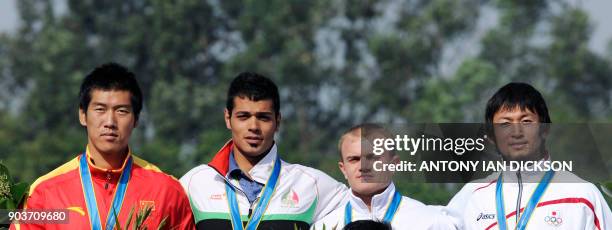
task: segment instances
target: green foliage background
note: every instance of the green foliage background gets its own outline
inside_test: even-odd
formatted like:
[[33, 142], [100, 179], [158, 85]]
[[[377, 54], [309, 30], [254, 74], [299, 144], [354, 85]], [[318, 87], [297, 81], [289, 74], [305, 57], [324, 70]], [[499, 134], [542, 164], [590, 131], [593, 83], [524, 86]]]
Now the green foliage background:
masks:
[[[18, 180], [30, 182], [78, 154], [86, 144], [85, 130], [77, 123], [77, 93], [82, 78], [97, 65], [110, 61], [120, 62], [136, 73], [145, 95], [145, 105], [139, 126], [133, 135], [131, 145], [135, 152], [177, 178], [193, 167], [207, 161], [230, 136], [222, 121], [227, 85], [236, 74], [243, 71], [259, 72], [274, 79], [281, 89], [283, 123], [277, 137], [281, 154], [286, 160], [319, 168], [342, 180], [337, 165], [337, 140], [340, 132], [359, 122], [482, 122], [485, 100], [500, 86], [510, 81], [530, 82], [541, 90], [547, 100], [554, 122], [607, 122], [611, 121], [612, 48], [598, 54], [587, 48], [593, 28], [586, 12], [564, 1], [524, 0], [391, 0], [373, 1], [229, 0], [215, 1], [186, 0], [174, 1], [152, 0], [101, 1], [66, 0], [67, 10], [59, 15], [52, 0], [18, 0], [20, 23], [17, 33], [0, 35], [0, 158]], [[445, 204], [461, 185], [402, 183], [397, 183], [403, 193], [430, 204]], [[445, 63], [445, 50], [452, 46], [461, 47], [466, 56], [455, 70]], [[485, 10], [496, 12], [494, 26], [484, 31], [476, 31], [478, 22]], [[470, 40], [477, 32], [484, 33], [480, 39]]]

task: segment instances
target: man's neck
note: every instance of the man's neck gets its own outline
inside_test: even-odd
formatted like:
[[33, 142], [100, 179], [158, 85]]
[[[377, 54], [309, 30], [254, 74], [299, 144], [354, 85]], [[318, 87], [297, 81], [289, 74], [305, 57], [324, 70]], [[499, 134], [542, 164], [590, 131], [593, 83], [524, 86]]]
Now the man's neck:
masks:
[[238, 149], [234, 147], [233, 152], [236, 163], [243, 173], [250, 177], [249, 171], [262, 159], [269, 153], [272, 147], [272, 145], [267, 151], [259, 155], [254, 157], [248, 156], [245, 154], [241, 153]]
[[547, 160], [549, 158], [547, 154], [548, 153], [542, 153], [538, 154], [534, 154], [529, 156], [517, 158], [507, 158], [501, 157], [506, 161], [516, 161], [520, 162], [535, 161]]
[[389, 185], [387, 185], [387, 186], [377, 191], [372, 194], [367, 195], [363, 194], [361, 194], [353, 190], [352, 191], [353, 194], [364, 202], [370, 212], [371, 212], [371, 205], [373, 196], [380, 194], [386, 190]]
[[104, 153], [100, 152], [90, 145], [89, 150], [90, 157], [91, 157], [95, 166], [99, 168], [106, 169], [116, 170], [121, 168], [130, 149], [127, 147], [123, 150], [119, 152], [113, 153]]
[[371, 212], [371, 202], [373, 195], [364, 195], [357, 193], [354, 191], [353, 190], [353, 194], [363, 201], [366, 205], [369, 211]]

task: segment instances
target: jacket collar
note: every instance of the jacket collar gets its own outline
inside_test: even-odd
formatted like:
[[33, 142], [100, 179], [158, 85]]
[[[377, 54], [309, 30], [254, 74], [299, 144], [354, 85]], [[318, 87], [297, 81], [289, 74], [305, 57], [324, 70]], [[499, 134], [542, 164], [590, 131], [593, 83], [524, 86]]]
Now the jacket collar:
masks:
[[[529, 171], [505, 171], [501, 172], [503, 175], [503, 182], [511, 185], [518, 186], [517, 181], [518, 183], [518, 174], [522, 175], [521, 176], [521, 182], [526, 183], [539, 183], [542, 177], [547, 171], [542, 171], [534, 170], [533, 164], [525, 165], [525, 169]], [[550, 158], [547, 153], [546, 156], [538, 161], [531, 162], [534, 163], [538, 163], [543, 165], [543, 163], [548, 161], [550, 164]], [[509, 166], [509, 160], [505, 163]]]
[[385, 190], [381, 193], [377, 194], [373, 196], [371, 202], [371, 206], [372, 212], [369, 211], [367, 205], [358, 197], [353, 194], [353, 192], [349, 192], [349, 201], [354, 211], [364, 214], [370, 214], [375, 217], [382, 218], [386, 212], [389, 205], [390, 204], [396, 189], [394, 183], [390, 183]]
[[89, 168], [90, 171], [93, 178], [114, 181], [118, 180], [118, 179], [125, 168], [127, 163], [128, 158], [132, 155], [131, 149], [128, 148], [128, 153], [123, 161], [123, 163], [120, 169], [106, 169], [98, 167], [95, 165], [93, 160], [91, 156], [91, 153], [89, 149], [89, 145], [86, 148], [86, 155]]
[[[260, 160], [249, 172], [252, 179], [260, 183], [265, 184], [270, 176], [275, 160], [278, 154], [277, 149], [276, 142], [272, 147], [265, 157]], [[233, 141], [229, 140], [215, 155], [208, 165], [216, 170], [220, 174], [227, 178], [229, 173], [229, 157], [232, 153], [233, 147]]]

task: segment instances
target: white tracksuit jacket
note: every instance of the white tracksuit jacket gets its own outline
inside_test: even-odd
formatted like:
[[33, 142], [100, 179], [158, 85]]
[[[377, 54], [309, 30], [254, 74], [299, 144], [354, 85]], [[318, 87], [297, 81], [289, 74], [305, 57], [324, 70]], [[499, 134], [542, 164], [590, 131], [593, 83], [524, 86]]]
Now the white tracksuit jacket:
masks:
[[[278, 183], [260, 223], [258, 229], [308, 229], [313, 222], [320, 219], [332, 211], [346, 203], [346, 195], [348, 188], [324, 173], [318, 170], [300, 165], [287, 163], [281, 160], [281, 170]], [[228, 180], [229, 155], [234, 145], [230, 140], [215, 156], [209, 164], [197, 166], [184, 175], [180, 180], [189, 197], [194, 215], [197, 229], [232, 229], [226, 192], [226, 181], [230, 181], [237, 191], [236, 195], [240, 213], [243, 221], [248, 220], [251, 206], [245, 194], [236, 180]], [[267, 155], [248, 172], [254, 180], [260, 183], [265, 184], [270, 176], [277, 153], [276, 143]]]
[[[400, 205], [391, 222], [392, 229], [412, 229], [416, 230], [427, 229], [437, 229], [444, 230], [451, 229], [456, 229], [454, 224], [448, 216], [444, 215], [436, 208], [427, 206], [416, 200], [403, 196]], [[372, 211], [370, 212], [365, 203], [351, 192], [348, 192], [348, 199], [351, 203], [353, 215], [352, 221], [363, 220], [375, 220], [382, 221], [385, 214], [395, 192], [395, 187], [392, 182], [383, 192], [372, 197], [371, 206]], [[324, 225], [326, 229], [342, 229], [345, 224], [345, 207], [342, 206], [311, 226], [311, 229], [322, 230]]]
[[[543, 229], [558, 230], [564, 229], [579, 230], [587, 229], [612, 230], [612, 213], [601, 193], [594, 185], [568, 172], [556, 172], [552, 180], [532, 214], [525, 228], [539, 230]], [[461, 191], [456, 194], [446, 207], [449, 212], [461, 219], [464, 229], [476, 229], [480, 230], [499, 229], [496, 210], [496, 184], [499, 173], [495, 173], [479, 182], [469, 183], [464, 186]], [[516, 174], [505, 172], [503, 181], [514, 181], [503, 183], [503, 192], [506, 220], [508, 229], [514, 229], [516, 225], [516, 205], [518, 198], [519, 187], [516, 178]], [[523, 189], [520, 208], [525, 208], [543, 174], [532, 172], [521, 172], [523, 180], [535, 183], [523, 183]]]

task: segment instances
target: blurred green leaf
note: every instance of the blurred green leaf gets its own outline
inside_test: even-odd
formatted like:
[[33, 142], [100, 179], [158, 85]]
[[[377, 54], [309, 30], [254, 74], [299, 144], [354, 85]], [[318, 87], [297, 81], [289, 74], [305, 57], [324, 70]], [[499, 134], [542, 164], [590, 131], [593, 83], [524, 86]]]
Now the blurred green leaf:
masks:
[[16, 203], [17, 204], [23, 204], [23, 201], [26, 199], [27, 193], [29, 189], [29, 184], [25, 182], [20, 182], [18, 183], [13, 185], [11, 189], [11, 191], [13, 199]]

